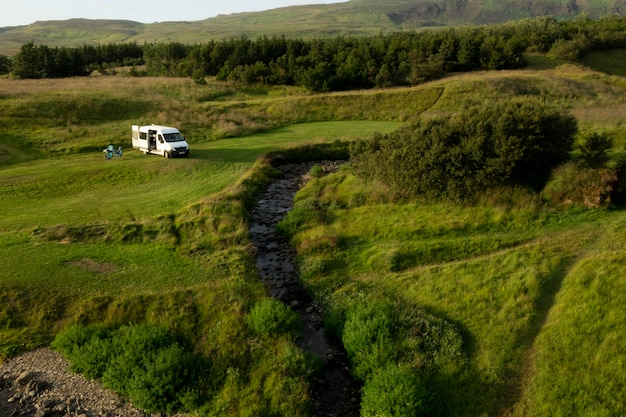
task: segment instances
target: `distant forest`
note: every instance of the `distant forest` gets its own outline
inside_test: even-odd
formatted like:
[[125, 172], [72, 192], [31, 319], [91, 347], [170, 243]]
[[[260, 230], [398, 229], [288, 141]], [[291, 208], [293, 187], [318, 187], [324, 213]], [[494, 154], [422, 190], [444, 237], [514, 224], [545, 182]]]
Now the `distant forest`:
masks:
[[552, 17], [537, 18], [495, 25], [461, 27], [402, 32], [363, 37], [339, 36], [332, 38], [306, 40], [281, 37], [265, 37], [254, 40], [244, 37], [197, 44], [168, 43], [146, 44], [124, 43], [72, 48], [62, 47], [51, 48], [44, 45], [24, 44], [14, 57], [0, 56], [0, 74], [9, 74], [16, 78], [56, 78], [88, 75], [97, 70], [106, 73], [117, 66], [131, 66], [130, 75], [190, 77], [201, 85], [207, 75], [241, 84], [298, 85], [316, 92], [414, 85], [455, 72], [522, 68], [526, 65], [524, 54], [528, 52], [542, 52], [561, 59], [575, 60], [592, 51], [626, 48], [626, 17], [614, 15], [595, 20], [582, 16], [569, 21], [559, 21]]

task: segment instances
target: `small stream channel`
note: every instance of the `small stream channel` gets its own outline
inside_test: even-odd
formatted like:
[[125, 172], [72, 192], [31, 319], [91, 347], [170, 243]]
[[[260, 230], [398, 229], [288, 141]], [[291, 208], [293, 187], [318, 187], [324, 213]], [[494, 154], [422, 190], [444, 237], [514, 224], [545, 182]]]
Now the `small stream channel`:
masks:
[[321, 309], [300, 283], [294, 263], [295, 252], [286, 240], [276, 235], [274, 227], [287, 213], [292, 207], [295, 194], [309, 179], [308, 173], [315, 164], [323, 167], [326, 173], [335, 171], [341, 163], [334, 161], [323, 161], [300, 164], [286, 164], [275, 167], [284, 173], [284, 177], [275, 181], [269, 186], [252, 211], [250, 226], [251, 241], [257, 248], [257, 269], [271, 296], [283, 302], [301, 315], [304, 329], [299, 345], [306, 352], [318, 357], [323, 364], [322, 373], [313, 383], [313, 397], [317, 410], [316, 417], [358, 417], [360, 405], [360, 388], [349, 372], [349, 362], [340, 342], [327, 337], [324, 329]]

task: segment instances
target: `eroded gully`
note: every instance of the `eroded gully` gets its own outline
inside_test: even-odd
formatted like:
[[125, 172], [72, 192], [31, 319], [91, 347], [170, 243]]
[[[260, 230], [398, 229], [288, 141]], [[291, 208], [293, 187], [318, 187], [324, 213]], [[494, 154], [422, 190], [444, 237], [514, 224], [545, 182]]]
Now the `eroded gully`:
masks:
[[256, 265], [261, 278], [272, 296], [288, 305], [302, 316], [304, 331], [298, 345], [306, 352], [318, 357], [322, 363], [322, 372], [313, 384], [313, 399], [315, 403], [317, 417], [358, 417], [360, 398], [359, 387], [349, 372], [349, 362], [341, 344], [327, 335], [324, 330], [321, 308], [313, 299], [300, 282], [294, 264], [294, 250], [287, 241], [276, 234], [274, 227], [287, 213], [292, 207], [295, 194], [309, 179], [308, 174], [313, 165], [319, 165], [328, 173], [336, 170], [341, 163], [330, 161], [300, 164], [286, 164], [275, 167], [284, 173], [283, 178], [276, 180], [269, 186], [252, 211], [250, 226], [251, 241], [257, 247], [257, 258]]

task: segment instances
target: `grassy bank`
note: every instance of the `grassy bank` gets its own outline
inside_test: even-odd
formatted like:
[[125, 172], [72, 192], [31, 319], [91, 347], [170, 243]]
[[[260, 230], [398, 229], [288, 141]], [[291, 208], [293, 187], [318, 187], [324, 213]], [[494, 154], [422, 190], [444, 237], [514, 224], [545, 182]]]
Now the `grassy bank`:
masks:
[[[585, 415], [590, 409], [616, 416], [624, 409], [622, 378], [618, 376], [625, 358], [616, 347], [626, 334], [619, 324], [624, 318], [618, 303], [621, 298], [619, 266], [623, 241], [618, 231], [626, 220], [623, 212], [551, 212], [532, 205], [514, 207], [485, 204], [465, 208], [444, 204], [391, 204], [366, 199], [377, 192], [358, 182], [347, 169], [331, 178], [312, 182], [298, 194], [296, 207], [285, 222], [296, 225], [292, 239], [298, 250], [301, 276], [326, 307], [328, 325], [344, 340], [352, 308], [381, 299], [393, 304], [401, 330], [392, 348], [401, 354], [395, 359], [412, 367], [414, 373], [428, 375], [437, 415]], [[424, 322], [410, 319], [411, 314], [430, 314], [449, 323], [462, 340], [462, 354], [441, 366], [426, 359], [444, 355], [439, 339], [424, 334]], [[317, 216], [301, 214], [317, 209]], [[421, 333], [422, 343], [412, 340]]]

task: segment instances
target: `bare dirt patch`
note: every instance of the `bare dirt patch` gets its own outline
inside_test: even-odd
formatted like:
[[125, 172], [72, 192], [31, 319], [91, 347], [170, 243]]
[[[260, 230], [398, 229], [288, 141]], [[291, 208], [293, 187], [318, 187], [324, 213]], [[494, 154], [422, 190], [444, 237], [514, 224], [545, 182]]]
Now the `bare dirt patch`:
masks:
[[105, 274], [109, 273], [114, 272], [120, 268], [116, 265], [111, 263], [100, 262], [87, 258], [81, 258], [83, 259], [72, 261], [67, 261], [66, 264], [77, 267], [82, 268], [94, 273], [101, 274]]

